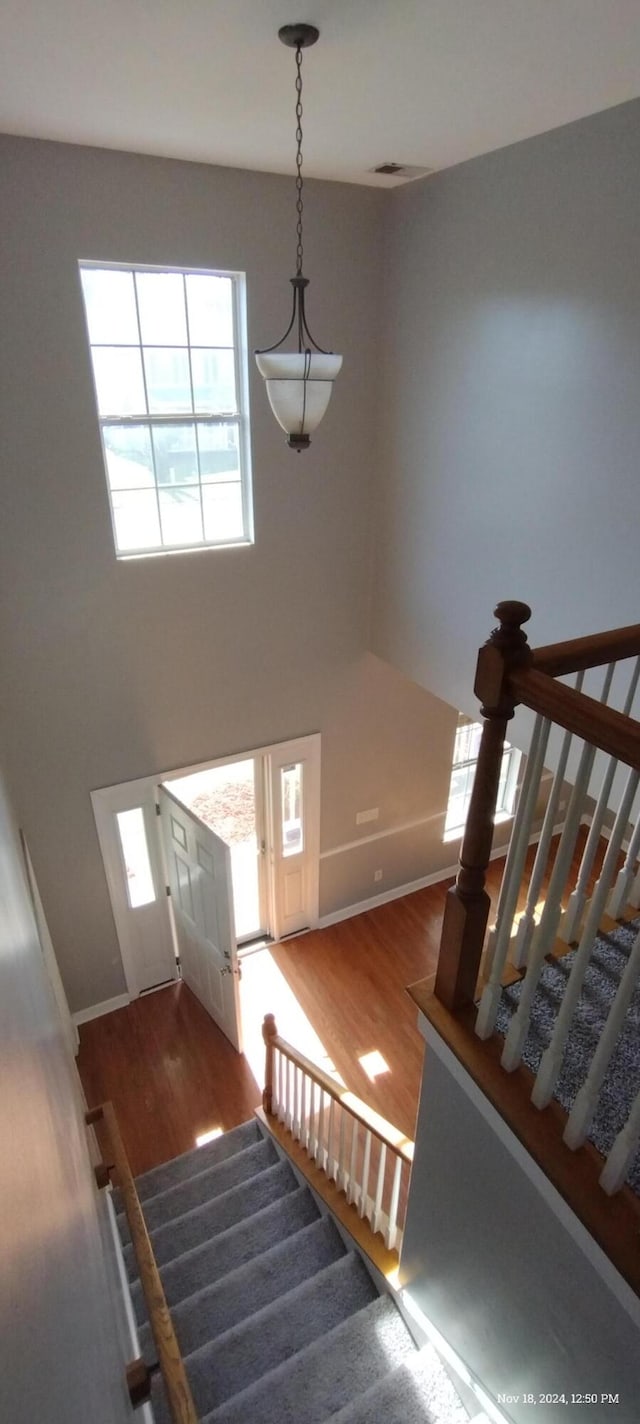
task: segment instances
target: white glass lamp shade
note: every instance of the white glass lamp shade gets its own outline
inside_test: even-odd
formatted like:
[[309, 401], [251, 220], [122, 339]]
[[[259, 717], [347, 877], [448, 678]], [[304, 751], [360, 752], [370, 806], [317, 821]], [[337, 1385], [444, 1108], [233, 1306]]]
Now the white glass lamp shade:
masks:
[[302, 353], [268, 353], [255, 355], [257, 366], [265, 380], [268, 397], [275, 418], [293, 442], [308, 444], [308, 438], [321, 421], [328, 407], [333, 381], [340, 371], [343, 357], [338, 354]]

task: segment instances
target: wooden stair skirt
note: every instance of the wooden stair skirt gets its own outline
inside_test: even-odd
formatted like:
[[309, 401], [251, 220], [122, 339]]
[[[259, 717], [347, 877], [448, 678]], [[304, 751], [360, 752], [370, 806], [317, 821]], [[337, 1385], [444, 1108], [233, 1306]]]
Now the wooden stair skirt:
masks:
[[523, 1063], [509, 1074], [500, 1065], [503, 1041], [497, 1034], [483, 1042], [474, 1031], [476, 1009], [473, 1005], [450, 1012], [431, 991], [429, 980], [410, 986], [409, 992], [417, 1006], [508, 1126], [632, 1289], [640, 1296], [640, 1199], [625, 1185], [613, 1196], [607, 1196], [599, 1183], [604, 1159], [589, 1141], [574, 1152], [561, 1140], [568, 1115], [554, 1099], [541, 1111], [530, 1102], [534, 1076]]
[[336, 1220], [350, 1235], [359, 1249], [364, 1253], [375, 1268], [387, 1279], [391, 1279], [397, 1271], [399, 1262], [398, 1253], [394, 1250], [388, 1250], [380, 1234], [374, 1234], [366, 1218], [361, 1218], [355, 1205], [348, 1202], [344, 1193], [315, 1162], [287, 1128], [274, 1116], [259, 1108], [254, 1112], [259, 1121], [286, 1153], [295, 1169], [304, 1179], [317, 1196], [324, 1202]]

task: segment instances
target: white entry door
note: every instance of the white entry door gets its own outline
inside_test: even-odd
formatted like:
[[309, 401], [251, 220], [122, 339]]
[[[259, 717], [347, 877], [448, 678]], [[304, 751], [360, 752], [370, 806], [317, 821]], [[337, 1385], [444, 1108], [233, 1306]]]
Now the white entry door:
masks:
[[185, 981], [238, 1052], [242, 1051], [239, 993], [239, 971], [234, 921], [230, 850], [226, 843], [164, 786], [159, 786], [158, 797], [168, 878], [182, 974]]

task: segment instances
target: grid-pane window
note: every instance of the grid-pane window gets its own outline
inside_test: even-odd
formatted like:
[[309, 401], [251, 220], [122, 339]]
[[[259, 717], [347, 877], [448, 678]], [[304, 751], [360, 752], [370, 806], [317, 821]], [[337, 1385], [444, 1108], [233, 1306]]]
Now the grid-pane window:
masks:
[[240, 274], [128, 268], [81, 263], [80, 270], [117, 555], [121, 557], [246, 542], [252, 539], [248, 438], [246, 346], [241, 329], [242, 281]]
[[[444, 839], [452, 839], [462, 834], [465, 826], [473, 785], [482, 734], [482, 723], [471, 721], [461, 715], [456, 729], [448, 803], [445, 820]], [[502, 758], [495, 820], [504, 820], [513, 815], [521, 753], [505, 741]]]

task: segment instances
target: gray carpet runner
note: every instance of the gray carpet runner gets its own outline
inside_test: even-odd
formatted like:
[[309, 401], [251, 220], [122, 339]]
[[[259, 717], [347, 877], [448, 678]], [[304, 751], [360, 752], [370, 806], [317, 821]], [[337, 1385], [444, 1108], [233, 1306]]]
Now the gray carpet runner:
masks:
[[[640, 925], [639, 919], [619, 926], [612, 933], [598, 933], [571, 1025], [571, 1030], [554, 1096], [569, 1113], [588, 1071]], [[604, 1156], [608, 1153], [617, 1134], [624, 1125], [640, 1087], [640, 987], [638, 983], [633, 996], [603, 1083], [597, 1107], [589, 1131], [589, 1138]], [[523, 1053], [523, 1062], [535, 1073], [550, 1039], [577, 951], [573, 950], [560, 958], [546, 963], [542, 971], [533, 1004], [529, 1030]], [[519, 1002], [523, 980], [503, 990], [495, 1029], [504, 1036]], [[640, 1149], [630, 1167], [627, 1182], [640, 1196]]]
[[[468, 1416], [434, 1349], [417, 1350], [390, 1296], [379, 1294], [358, 1252], [348, 1249], [330, 1217], [321, 1215], [312, 1196], [253, 1121], [143, 1176], [136, 1183], [201, 1424], [367, 1424], [467, 1424]], [[125, 1219], [119, 1210], [118, 1217], [144, 1358], [153, 1370], [152, 1403], [157, 1424], [171, 1424]]]

